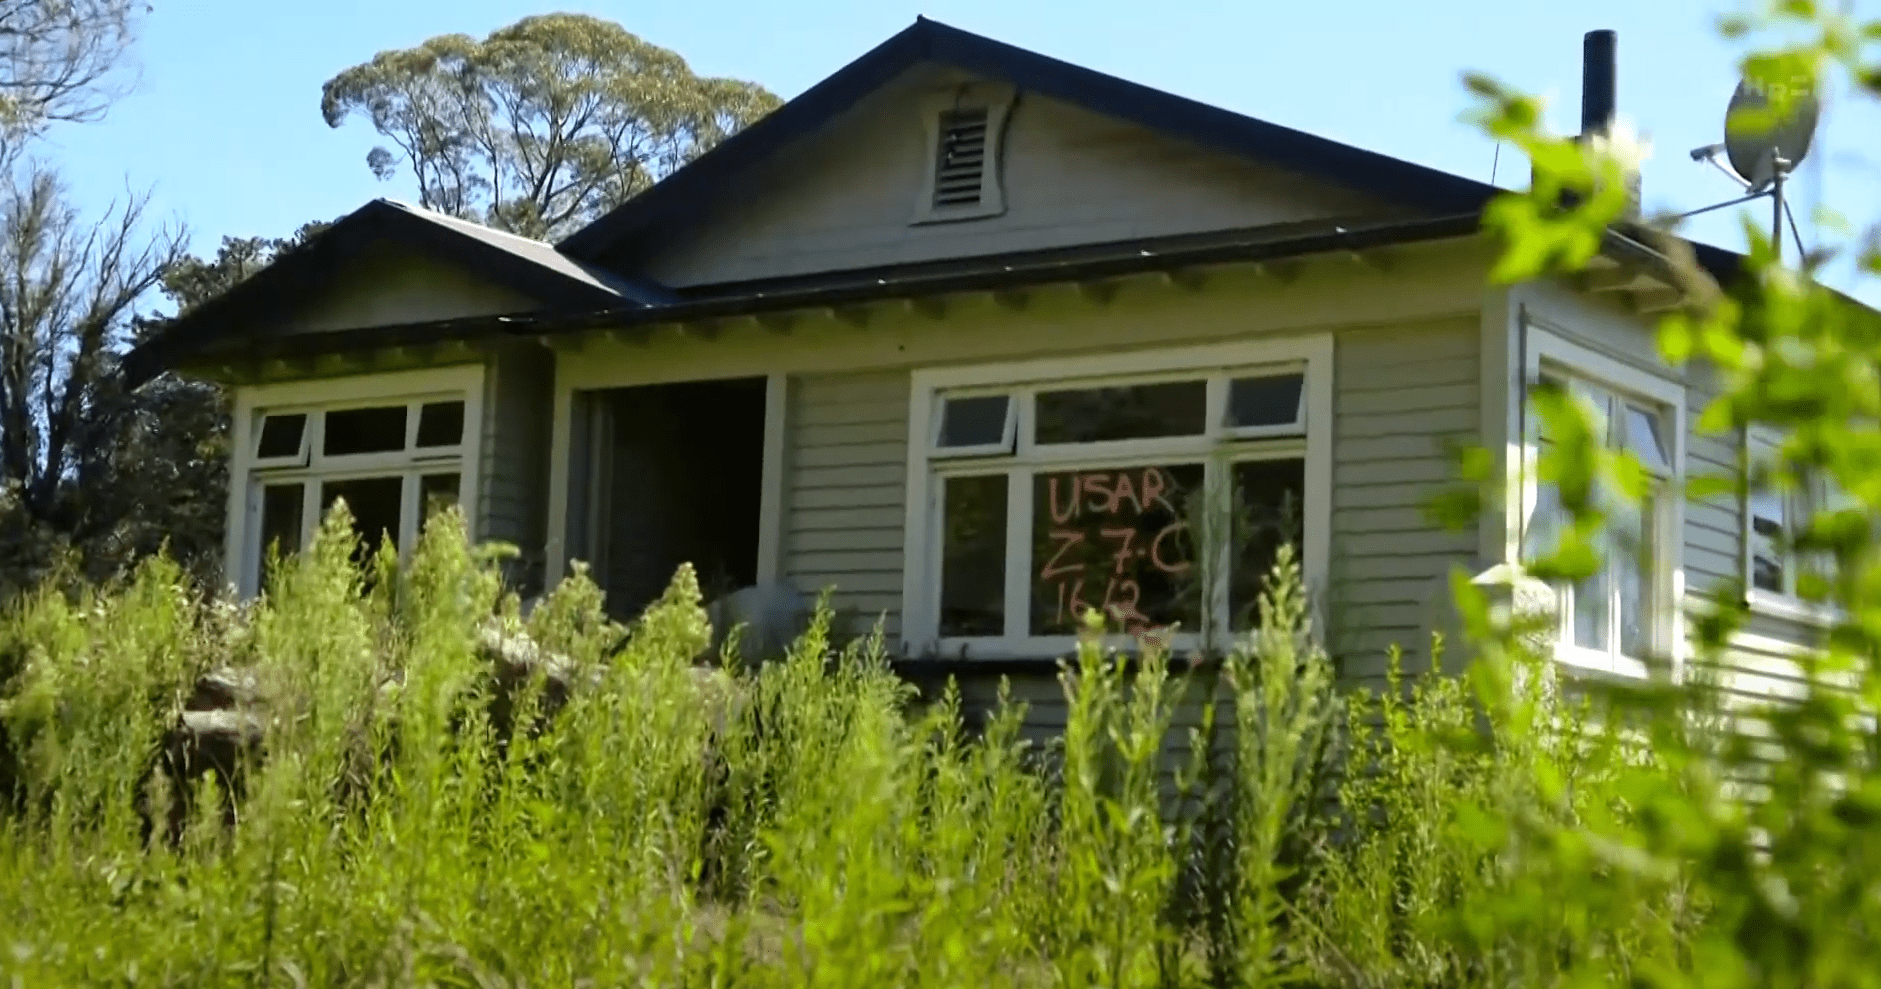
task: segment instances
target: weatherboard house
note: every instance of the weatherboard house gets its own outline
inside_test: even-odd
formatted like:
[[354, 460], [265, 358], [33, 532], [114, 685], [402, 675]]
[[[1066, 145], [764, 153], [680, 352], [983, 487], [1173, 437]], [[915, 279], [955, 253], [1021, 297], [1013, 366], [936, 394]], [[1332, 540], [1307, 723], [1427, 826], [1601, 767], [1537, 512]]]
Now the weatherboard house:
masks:
[[[1425, 506], [1454, 479], [1456, 441], [1516, 454], [1537, 441], [1524, 422], [1524, 389], [1544, 378], [1573, 383], [1609, 411], [1610, 441], [1632, 449], [1671, 493], [1689, 471], [1733, 464], [1738, 440], [1694, 428], [1713, 386], [1703, 368], [1669, 368], [1653, 345], [1654, 313], [1679, 302], [1665, 259], [1617, 226], [1582, 278], [1491, 287], [1482, 214], [1497, 188], [1193, 102], [923, 19], [586, 228], [551, 246], [383, 199], [371, 202], [133, 353], [127, 370], [139, 380], [170, 370], [227, 383], [235, 402], [226, 571], [242, 593], [257, 592], [265, 545], [300, 546], [334, 498], [344, 497], [366, 531], [384, 530], [408, 548], [434, 499], [460, 504], [478, 537], [521, 546], [524, 594], [538, 593], [583, 560], [623, 617], [657, 596], [682, 560], [718, 586], [791, 585], [808, 596], [830, 589], [842, 630], [860, 635], [880, 623], [905, 669], [962, 674], [970, 692], [1004, 675], [1043, 709], [1055, 694], [1050, 665], [1074, 646], [1078, 605], [1106, 605], [1136, 628], [1177, 626], [1177, 641], [1233, 629], [1280, 538], [1295, 537], [1330, 649], [1354, 681], [1382, 674], [1390, 646], [1423, 654], [1452, 567], [1493, 572], [1553, 520], [1550, 493], [1518, 467], [1507, 504], [1464, 531], [1433, 523]], [[1752, 617], [1731, 658], [1743, 690], [1780, 693], [1816, 620], [1763, 536], [1784, 516], [1777, 499], [1695, 501], [1672, 495], [1630, 521], [1649, 552], [1617, 555], [1601, 578], [1556, 592], [1562, 666], [1598, 678], [1641, 676], [1647, 655], [1679, 655], [1701, 593], [1742, 577]], [[1589, 35], [1586, 120], [1612, 119], [1611, 33]], [[1697, 261], [1722, 283], [1738, 278], [1739, 255], [1695, 244]], [[1197, 526], [1195, 505], [1237, 505], [1245, 525]]]

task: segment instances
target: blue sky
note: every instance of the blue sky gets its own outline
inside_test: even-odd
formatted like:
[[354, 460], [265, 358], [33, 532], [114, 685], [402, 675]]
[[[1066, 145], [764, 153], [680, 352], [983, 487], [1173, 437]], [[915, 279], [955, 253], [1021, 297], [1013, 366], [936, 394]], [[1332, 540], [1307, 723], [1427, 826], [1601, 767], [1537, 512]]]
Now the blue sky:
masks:
[[[1712, 27], [1728, 0], [1579, 0], [1572, 2], [1345, 0], [1162, 0], [1149, 4], [1116, 0], [694, 0], [684, 3], [553, 0], [159, 0], [136, 49], [141, 80], [104, 122], [59, 131], [47, 152], [62, 162], [82, 206], [96, 211], [128, 189], [153, 190], [153, 217], [187, 222], [199, 252], [212, 251], [223, 235], [284, 235], [308, 219], [332, 219], [376, 196], [416, 199], [409, 179], [379, 182], [364, 161], [379, 137], [360, 119], [330, 130], [318, 111], [320, 87], [329, 76], [376, 53], [453, 31], [480, 36], [526, 15], [560, 9], [602, 16], [686, 57], [698, 73], [751, 78], [788, 99], [922, 15], [1181, 95], [1474, 178], [1489, 180], [1497, 149], [1459, 117], [1470, 106], [1459, 73], [1479, 69], [1528, 90], [1553, 94], [1549, 119], [1563, 133], [1578, 126], [1581, 36], [1588, 29], [1619, 31], [1620, 110], [1651, 138], [1655, 151], [1642, 176], [1646, 206], [1691, 209], [1732, 198], [1736, 190], [1722, 174], [1689, 160], [1688, 150], [1721, 139], [1724, 108], [1735, 84], [1734, 55]], [[1795, 185], [1800, 207], [1825, 199], [1863, 226], [1881, 216], [1881, 110], [1845, 101], [1832, 103], [1815, 150]], [[1736, 210], [1703, 217], [1690, 234], [1732, 248], [1743, 243]], [[1844, 273], [1830, 280], [1880, 305], [1878, 286], [1850, 282]], [[1506, 186], [1525, 164], [1504, 152], [1498, 180]]]

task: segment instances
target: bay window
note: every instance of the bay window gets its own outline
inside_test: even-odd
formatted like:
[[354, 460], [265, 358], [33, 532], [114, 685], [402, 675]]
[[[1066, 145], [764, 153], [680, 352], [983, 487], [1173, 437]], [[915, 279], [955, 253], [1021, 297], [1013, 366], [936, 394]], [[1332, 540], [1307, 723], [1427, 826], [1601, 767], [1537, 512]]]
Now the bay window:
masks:
[[1086, 611], [1099, 610], [1120, 647], [1146, 634], [1189, 649], [1252, 626], [1262, 584], [1282, 543], [1293, 544], [1309, 582], [1323, 575], [1329, 496], [1330, 343], [1316, 340], [917, 373], [911, 411], [910, 506], [904, 633], [911, 646], [982, 657], [1062, 655], [1074, 647]]
[[238, 393], [234, 460], [237, 498], [231, 521], [231, 572], [245, 594], [259, 590], [270, 550], [286, 555], [305, 549], [327, 512], [342, 498], [347, 504], [360, 542], [353, 559], [366, 564], [387, 535], [401, 554], [409, 550], [431, 513], [472, 500], [481, 369], [473, 368], [247, 388]]
[[1603, 672], [1643, 676], [1649, 658], [1668, 655], [1675, 649], [1682, 516], [1683, 386], [1606, 357], [1531, 327], [1524, 422], [1526, 462], [1521, 547], [1524, 564], [1554, 553], [1570, 520], [1555, 479], [1541, 476], [1540, 462], [1554, 451], [1556, 438], [1535, 407], [1535, 392], [1547, 388], [1573, 398], [1592, 427], [1594, 440], [1609, 452], [1628, 452], [1644, 471], [1645, 494], [1637, 498], [1617, 489], [1606, 475], [1595, 478], [1591, 498], [1605, 520], [1595, 549], [1600, 553], [1600, 568], [1580, 581], [1560, 581], [1555, 588], [1557, 613], [1556, 658], [1573, 666]]

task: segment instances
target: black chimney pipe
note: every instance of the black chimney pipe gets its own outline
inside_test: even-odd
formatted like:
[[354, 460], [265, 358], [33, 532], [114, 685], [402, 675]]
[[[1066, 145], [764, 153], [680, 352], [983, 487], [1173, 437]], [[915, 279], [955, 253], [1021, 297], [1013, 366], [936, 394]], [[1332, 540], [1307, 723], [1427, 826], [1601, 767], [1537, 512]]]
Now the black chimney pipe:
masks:
[[1583, 50], [1582, 120], [1581, 129], [1582, 137], [1608, 133], [1615, 119], [1617, 90], [1616, 31], [1603, 29], [1586, 32], [1584, 37]]

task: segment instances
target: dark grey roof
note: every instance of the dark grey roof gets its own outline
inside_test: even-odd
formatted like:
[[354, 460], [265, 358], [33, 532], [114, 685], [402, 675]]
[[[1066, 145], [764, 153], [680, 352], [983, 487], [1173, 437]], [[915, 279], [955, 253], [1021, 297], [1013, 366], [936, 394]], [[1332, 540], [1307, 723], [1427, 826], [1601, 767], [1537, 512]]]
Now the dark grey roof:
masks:
[[381, 199], [376, 201], [405, 211], [418, 218], [477, 239], [570, 279], [606, 290], [625, 302], [656, 306], [673, 300], [672, 294], [656, 284], [621, 276], [598, 266], [558, 252], [554, 245], [490, 227], [392, 199]]
[[[367, 346], [372, 340], [433, 339], [446, 335], [558, 333], [608, 323], [633, 325], [865, 299], [887, 293], [938, 292], [1071, 276], [1099, 277], [1159, 266], [1281, 256], [1476, 233], [1484, 207], [1502, 191], [1493, 186], [1183, 98], [920, 18], [913, 25], [593, 223], [552, 246], [390, 200], [375, 200], [232, 291], [178, 319], [163, 336], [127, 356], [125, 371], [133, 386], [215, 340], [249, 313], [318, 276], [320, 270], [372, 239], [391, 237], [460, 262], [545, 302], [540, 312], [305, 335], [292, 341], [250, 341], [249, 351]], [[1009, 256], [983, 256], [863, 271], [819, 273], [767, 283], [674, 290], [603, 267], [618, 247], [694, 221], [702, 206], [771, 154], [825, 126], [837, 115], [922, 62], [950, 66], [1131, 122], [1178, 138], [1343, 186], [1428, 217], [1364, 229], [1226, 231], [1146, 245], [1089, 245]], [[1722, 283], [1736, 280], [1743, 257], [1733, 252], [1694, 242], [1699, 262]], [[1607, 250], [1652, 259], [1627, 224], [1609, 233]]]
[[130, 387], [135, 387], [188, 355], [209, 346], [237, 328], [264, 317], [269, 308], [315, 287], [347, 260], [371, 244], [393, 241], [456, 263], [541, 302], [543, 312], [585, 311], [666, 304], [676, 298], [660, 286], [610, 273], [591, 264], [558, 253], [554, 246], [387, 199], [375, 199], [224, 293], [175, 318], [152, 339], [127, 354], [122, 368]]

